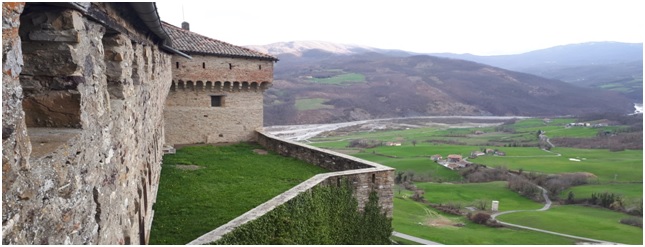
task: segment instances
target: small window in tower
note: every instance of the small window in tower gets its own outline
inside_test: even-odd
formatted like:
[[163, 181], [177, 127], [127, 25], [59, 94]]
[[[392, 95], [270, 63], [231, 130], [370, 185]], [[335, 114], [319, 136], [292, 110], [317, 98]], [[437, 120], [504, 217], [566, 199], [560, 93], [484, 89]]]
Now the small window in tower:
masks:
[[176, 62], [176, 68], [179, 68], [179, 62]]
[[229, 63], [229, 68], [231, 71], [233, 67], [232, 63]]
[[259, 70], [262, 70], [262, 66], [260, 65], [258, 66]]
[[220, 107], [224, 106], [224, 95], [211, 95], [211, 106], [214, 107]]
[[204, 63], [203, 61], [202, 66], [205, 70], [205, 62]]

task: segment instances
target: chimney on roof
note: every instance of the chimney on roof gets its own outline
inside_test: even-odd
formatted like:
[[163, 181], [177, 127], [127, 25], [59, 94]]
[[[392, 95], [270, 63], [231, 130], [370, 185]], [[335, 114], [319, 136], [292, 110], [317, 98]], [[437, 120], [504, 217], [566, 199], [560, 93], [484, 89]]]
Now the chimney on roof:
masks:
[[183, 22], [182, 23], [182, 29], [189, 30], [190, 30], [189, 25], [189, 23], [185, 21]]

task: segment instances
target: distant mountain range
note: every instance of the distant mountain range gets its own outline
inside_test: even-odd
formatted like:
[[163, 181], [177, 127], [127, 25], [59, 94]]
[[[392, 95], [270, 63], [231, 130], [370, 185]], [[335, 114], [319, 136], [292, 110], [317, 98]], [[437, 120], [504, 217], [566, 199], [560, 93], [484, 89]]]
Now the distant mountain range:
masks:
[[[503, 115], [548, 116], [602, 112], [614, 112], [627, 113], [633, 109], [633, 102], [642, 102], [642, 89], [640, 101], [630, 98], [623, 93], [592, 88], [595, 84], [588, 84], [586, 88], [556, 80], [500, 68], [504, 66], [527, 70], [545, 68], [561, 72], [558, 76], [575, 77], [574, 73], [564, 73], [577, 67], [576, 73], [586, 75], [585, 68], [598, 73], [594, 78], [603, 77], [612, 78], [610, 74], [622, 67], [626, 74], [633, 73], [637, 78], [639, 70], [632, 66], [619, 66], [623, 64], [639, 63], [638, 57], [627, 49], [622, 56], [608, 51], [597, 53], [607, 57], [606, 61], [593, 55], [590, 47], [606, 47], [609, 43], [600, 43], [559, 47], [517, 55], [484, 57], [470, 55], [444, 54], [424, 55], [398, 50], [388, 50], [352, 45], [344, 45], [315, 41], [302, 42], [287, 42], [249, 48], [277, 55], [280, 60], [275, 66], [275, 85], [265, 94], [265, 125], [319, 123], [337, 122], [376, 118], [433, 115]], [[642, 45], [624, 44], [641, 50], [640, 60], [642, 64]], [[632, 83], [642, 87], [642, 65], [640, 72], [640, 83]], [[603, 73], [607, 66], [614, 66], [613, 70]], [[570, 50], [586, 53], [580, 56]], [[489, 65], [494, 62], [498, 67]]]
[[265, 45], [256, 45], [246, 46], [246, 47], [268, 54], [285, 56], [290, 55], [298, 57], [306, 56], [310, 56], [313, 54], [307, 52], [316, 51], [327, 54], [344, 55], [348, 55], [372, 52], [395, 56], [407, 56], [417, 54], [410, 52], [401, 50], [383, 49], [365, 46], [347, 44], [343, 44], [321, 41], [292, 41], [290, 42], [281, 42]]
[[595, 42], [590, 43], [574, 44], [560, 46], [514, 55], [488, 56], [479, 56], [468, 54], [437, 53], [433, 55], [473, 61], [511, 70], [533, 74], [547, 78], [560, 80], [580, 86], [607, 89], [622, 92], [636, 102], [642, 102], [643, 55], [643, 43]]

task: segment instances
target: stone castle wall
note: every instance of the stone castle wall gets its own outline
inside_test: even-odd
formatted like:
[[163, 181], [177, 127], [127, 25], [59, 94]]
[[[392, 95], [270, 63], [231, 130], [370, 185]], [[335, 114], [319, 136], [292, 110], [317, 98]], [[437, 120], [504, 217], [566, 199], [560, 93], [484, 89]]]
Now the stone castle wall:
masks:
[[[172, 64], [173, 74], [173, 81], [164, 112], [166, 124], [166, 144], [177, 144], [212, 143], [246, 141], [253, 140], [255, 128], [262, 127], [263, 121], [263, 91], [269, 86], [273, 76], [273, 62], [264, 60], [196, 55], [192, 55], [192, 60], [177, 56], [173, 56]], [[212, 97], [221, 97], [221, 106], [212, 106]]]
[[279, 206], [294, 198], [301, 193], [308, 191], [317, 186], [340, 186], [343, 181], [348, 181], [352, 184], [354, 196], [358, 202], [358, 207], [361, 211], [369, 199], [369, 194], [373, 191], [377, 193], [379, 199], [378, 204], [382, 211], [388, 217], [393, 217], [393, 190], [395, 169], [375, 163], [332, 151], [322, 149], [307, 145], [278, 138], [265, 132], [260, 128], [257, 132], [257, 141], [265, 148], [285, 156], [293, 157], [318, 166], [324, 167], [332, 172], [317, 175], [264, 203], [210, 232], [190, 242], [189, 245], [196, 244], [207, 244], [218, 240], [223, 236], [239, 227], [264, 215]]
[[193, 59], [189, 59], [179, 56], [173, 56], [172, 61], [173, 81], [191, 81], [195, 82], [200, 81], [207, 82], [205, 81], [238, 82], [255, 82], [260, 83], [273, 81], [273, 61], [234, 57], [223, 57], [208, 55], [200, 55], [190, 54]]
[[344, 177], [352, 181], [355, 197], [359, 203], [358, 208], [362, 209], [368, 200], [369, 192], [376, 191], [379, 198], [379, 205], [383, 211], [390, 218], [393, 212], [393, 190], [395, 169], [390, 167], [340, 153], [278, 138], [259, 129], [257, 132], [257, 142], [267, 149], [282, 155], [296, 158], [305, 162], [322, 167], [333, 172], [327, 173], [328, 177], [324, 180], [326, 184], [333, 185], [340, 183], [340, 177]]
[[[2, 178], [3, 244], [146, 244], [154, 213], [152, 207], [155, 201], [160, 171], [164, 133], [162, 111], [171, 80], [171, 64], [170, 55], [160, 51], [152, 42], [144, 40], [133, 41], [132, 36], [143, 37], [136, 25], [124, 25], [139, 21], [123, 19], [134, 16], [126, 11], [130, 5], [106, 3], [91, 3], [90, 12], [103, 14], [107, 21], [100, 23], [74, 9], [49, 5], [14, 3], [3, 3], [3, 113], [3, 166]], [[104, 23], [121, 24], [127, 35], [107, 27]]]
[[[164, 112], [165, 118], [166, 143], [175, 144], [214, 143], [248, 141], [254, 138], [254, 129], [262, 126], [263, 120], [263, 97], [262, 92], [248, 91], [229, 92], [196, 90], [197, 91], [170, 91]], [[211, 95], [219, 95], [224, 97], [224, 107], [211, 107]]]

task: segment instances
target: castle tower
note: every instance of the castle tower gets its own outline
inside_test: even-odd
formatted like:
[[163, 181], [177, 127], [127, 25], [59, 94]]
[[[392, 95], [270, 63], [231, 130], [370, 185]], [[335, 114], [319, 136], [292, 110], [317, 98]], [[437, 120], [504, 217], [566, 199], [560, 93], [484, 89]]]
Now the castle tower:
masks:
[[263, 91], [270, 87], [273, 80], [273, 63], [279, 60], [272, 56], [203, 36], [185, 29], [164, 22], [163, 26], [171, 38], [173, 48], [190, 55], [192, 59], [179, 56], [172, 56], [172, 85], [166, 101], [166, 106], [164, 110], [165, 126], [165, 140], [167, 144], [189, 144], [249, 141], [254, 139], [255, 129], [263, 126]]

